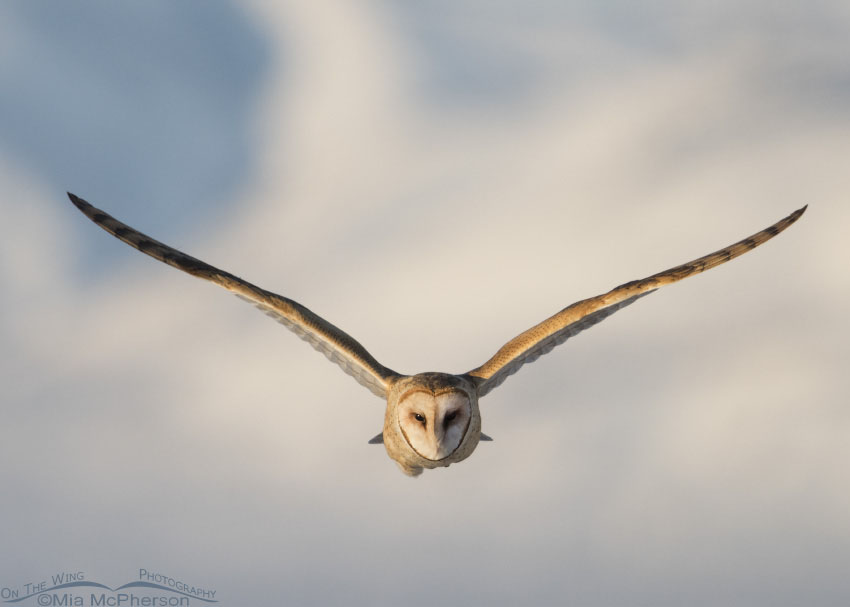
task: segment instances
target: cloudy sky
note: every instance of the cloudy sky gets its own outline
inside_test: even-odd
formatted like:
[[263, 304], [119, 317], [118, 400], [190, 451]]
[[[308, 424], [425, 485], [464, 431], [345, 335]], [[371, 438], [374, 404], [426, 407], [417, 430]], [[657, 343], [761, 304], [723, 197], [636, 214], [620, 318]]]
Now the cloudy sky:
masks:
[[[140, 567], [216, 591], [222, 605], [837, 605], [850, 603], [850, 408], [848, 402], [850, 262], [850, 10], [845, 0], [672, 2], [466, 0], [322, 2], [40, 2], [9, 0], [0, 4], [0, 458], [0, 589], [14, 590], [67, 570], [112, 587], [137, 579]], [[495, 438], [462, 464], [409, 480], [368, 439], [381, 429], [384, 404], [281, 327], [222, 290], [152, 261], [100, 231], [68, 203], [66, 189], [168, 243], [306, 305], [355, 336], [385, 365], [403, 373], [470, 370], [488, 359], [502, 343], [566, 305], [729, 244], [809, 203], [802, 221], [763, 247], [721, 268], [653, 294], [525, 368], [482, 401], [483, 430]]]

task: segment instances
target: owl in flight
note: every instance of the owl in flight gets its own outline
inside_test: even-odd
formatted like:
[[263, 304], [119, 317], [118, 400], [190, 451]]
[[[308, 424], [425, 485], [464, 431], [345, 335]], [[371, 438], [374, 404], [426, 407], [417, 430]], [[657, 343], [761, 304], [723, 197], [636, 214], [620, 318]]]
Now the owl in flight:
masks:
[[395, 372], [376, 361], [358, 341], [297, 302], [263, 289], [140, 233], [74, 195], [68, 194], [74, 205], [99, 226], [119, 239], [152, 257], [190, 274], [213, 282], [243, 298], [283, 324], [375, 394], [387, 401], [383, 431], [368, 442], [383, 443], [388, 454], [408, 476], [417, 476], [426, 468], [446, 467], [469, 457], [481, 440], [492, 440], [482, 433], [478, 401], [526, 363], [532, 362], [566, 340], [658, 288], [712, 268], [751, 250], [775, 236], [799, 219], [807, 207], [801, 208], [768, 228], [718, 251], [643, 279], [625, 283], [604, 294], [576, 302], [506, 343], [491, 359], [475, 369], [459, 375], [435, 372], [406, 375]]

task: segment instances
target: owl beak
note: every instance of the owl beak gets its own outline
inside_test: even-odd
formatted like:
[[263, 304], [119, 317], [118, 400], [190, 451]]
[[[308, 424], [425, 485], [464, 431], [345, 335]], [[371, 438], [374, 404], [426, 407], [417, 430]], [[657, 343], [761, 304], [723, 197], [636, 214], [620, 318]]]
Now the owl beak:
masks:
[[479, 438], [480, 441], [487, 441], [492, 442], [493, 440], [491, 437], [481, 432]]

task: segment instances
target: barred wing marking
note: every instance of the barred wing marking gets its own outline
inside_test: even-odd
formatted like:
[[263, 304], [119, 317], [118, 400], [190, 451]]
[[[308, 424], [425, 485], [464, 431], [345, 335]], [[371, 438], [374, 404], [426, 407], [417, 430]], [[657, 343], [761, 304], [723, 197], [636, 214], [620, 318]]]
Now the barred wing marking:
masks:
[[574, 303], [541, 323], [524, 332], [507, 343], [489, 360], [481, 366], [467, 373], [478, 382], [479, 396], [483, 396], [501, 383], [523, 365], [532, 362], [569, 338], [603, 320], [615, 312], [662, 286], [676, 282], [724, 263], [751, 250], [775, 236], [797, 221], [808, 207], [804, 206], [768, 228], [723, 249], [643, 279], [623, 284], [602, 295]]
[[376, 395], [385, 399], [389, 380], [399, 375], [377, 362], [362, 345], [346, 333], [295, 301], [260, 288], [231, 274], [172, 248], [135, 230], [73, 194], [67, 193], [73, 204], [96, 224], [119, 239], [146, 254], [173, 267], [200, 278], [216, 283], [252, 304], [284, 325], [324, 355]]

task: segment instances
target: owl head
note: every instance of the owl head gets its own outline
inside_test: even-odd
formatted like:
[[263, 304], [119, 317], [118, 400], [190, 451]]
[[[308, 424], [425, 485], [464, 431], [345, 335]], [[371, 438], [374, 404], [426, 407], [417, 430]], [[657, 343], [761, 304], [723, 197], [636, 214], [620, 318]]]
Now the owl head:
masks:
[[389, 389], [382, 439], [388, 454], [399, 466], [406, 475], [417, 476], [426, 468], [446, 467], [471, 455], [481, 438], [481, 422], [475, 385], [465, 377], [439, 373], [424, 373], [400, 378]]

